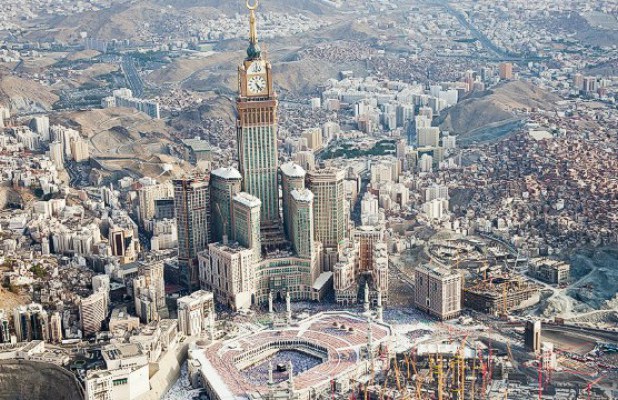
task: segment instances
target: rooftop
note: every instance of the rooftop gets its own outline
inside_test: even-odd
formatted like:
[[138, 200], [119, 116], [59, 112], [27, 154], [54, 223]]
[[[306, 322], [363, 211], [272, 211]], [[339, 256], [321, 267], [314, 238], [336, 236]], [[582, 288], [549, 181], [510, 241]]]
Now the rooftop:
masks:
[[238, 180], [242, 179], [242, 177], [240, 173], [236, 168], [230, 167], [226, 167], [224, 168], [220, 168], [215, 170], [211, 172], [211, 175], [222, 178], [223, 179], [238, 179]]
[[280, 166], [281, 172], [285, 175], [289, 177], [301, 178], [305, 178], [306, 172], [302, 167], [297, 164], [293, 162], [286, 162]]
[[309, 202], [313, 201], [314, 196], [312, 192], [310, 190], [303, 188], [299, 189], [296, 189], [292, 190], [290, 194], [295, 199], [293, 200], [304, 202]]
[[234, 201], [236, 201], [248, 207], [252, 208], [261, 206], [261, 201], [256, 197], [245, 192], [240, 192], [234, 196]]

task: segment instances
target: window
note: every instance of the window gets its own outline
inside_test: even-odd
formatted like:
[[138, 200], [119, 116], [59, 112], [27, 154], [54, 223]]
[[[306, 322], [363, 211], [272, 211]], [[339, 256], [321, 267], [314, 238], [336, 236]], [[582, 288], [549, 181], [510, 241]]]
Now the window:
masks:
[[127, 384], [128, 382], [128, 378], [122, 378], [124, 379], [119, 379], [113, 380], [113, 386], [117, 386]]

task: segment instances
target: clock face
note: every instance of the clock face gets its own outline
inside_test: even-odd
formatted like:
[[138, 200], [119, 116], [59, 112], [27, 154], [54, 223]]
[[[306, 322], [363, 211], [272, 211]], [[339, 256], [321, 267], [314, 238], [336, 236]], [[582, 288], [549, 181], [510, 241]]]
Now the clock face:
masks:
[[266, 80], [261, 76], [254, 76], [249, 79], [248, 84], [248, 88], [250, 92], [254, 94], [258, 94], [263, 92], [266, 90], [267, 86]]

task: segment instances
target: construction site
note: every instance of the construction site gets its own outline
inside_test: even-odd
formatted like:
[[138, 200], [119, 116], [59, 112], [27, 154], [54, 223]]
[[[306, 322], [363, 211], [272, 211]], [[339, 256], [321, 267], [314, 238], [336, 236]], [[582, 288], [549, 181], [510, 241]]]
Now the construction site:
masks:
[[531, 306], [539, 302], [540, 298], [539, 286], [521, 277], [510, 277], [506, 275], [493, 278], [478, 280], [463, 290], [463, 303], [464, 307], [477, 311], [493, 315], [497, 315], [502, 314]]

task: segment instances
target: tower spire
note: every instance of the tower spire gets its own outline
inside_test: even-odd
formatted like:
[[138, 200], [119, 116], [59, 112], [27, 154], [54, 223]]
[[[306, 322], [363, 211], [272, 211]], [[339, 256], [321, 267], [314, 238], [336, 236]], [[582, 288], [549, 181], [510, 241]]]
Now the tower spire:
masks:
[[247, 59], [256, 59], [260, 58], [261, 50], [259, 46], [258, 42], [255, 11], [259, 5], [259, 0], [252, 0], [255, 2], [251, 5], [251, 0], [246, 0], [246, 6], [250, 13], [249, 22], [250, 20], [250, 35], [249, 40], [250, 44], [247, 50]]

